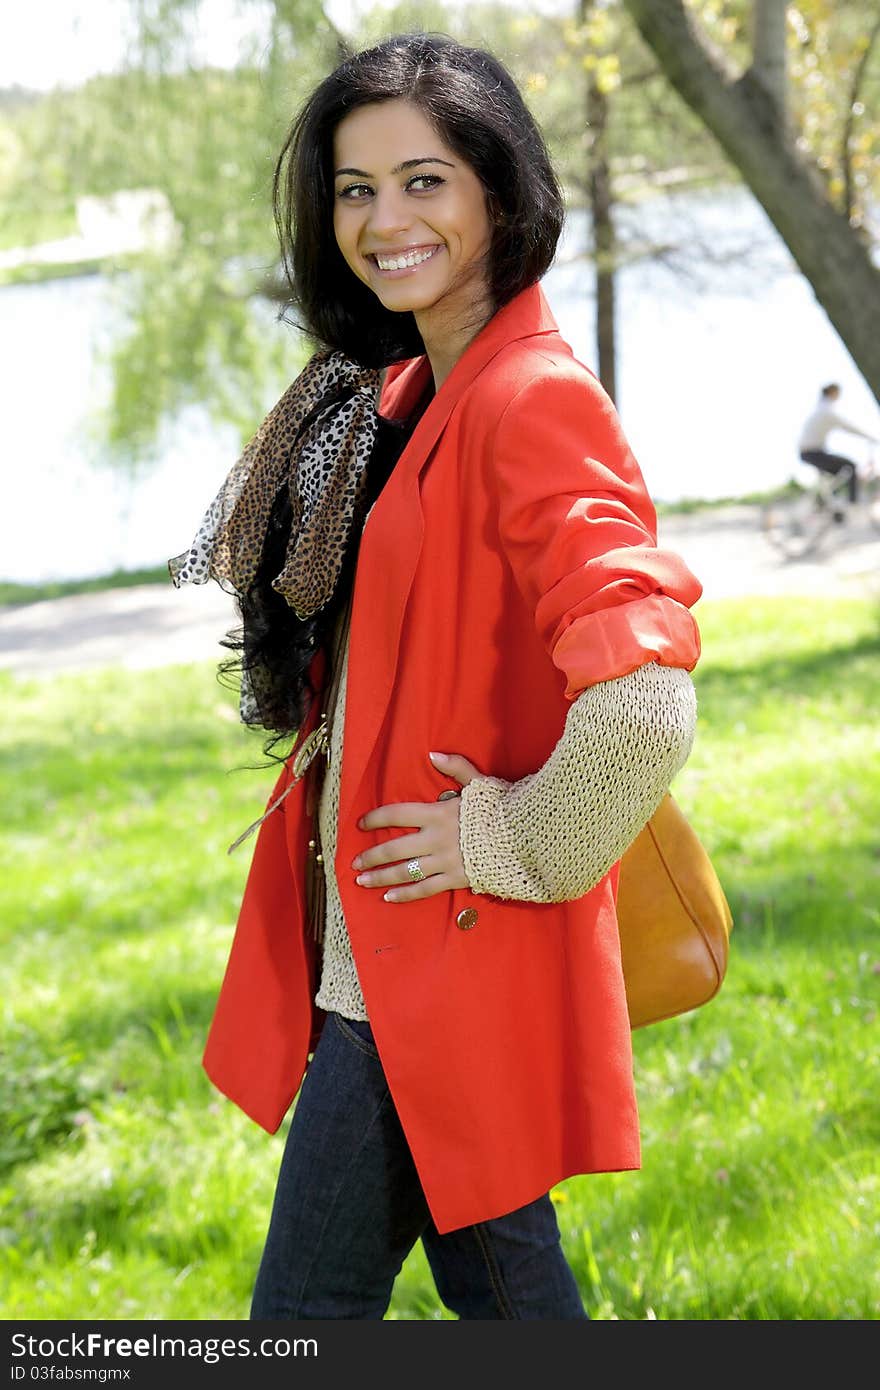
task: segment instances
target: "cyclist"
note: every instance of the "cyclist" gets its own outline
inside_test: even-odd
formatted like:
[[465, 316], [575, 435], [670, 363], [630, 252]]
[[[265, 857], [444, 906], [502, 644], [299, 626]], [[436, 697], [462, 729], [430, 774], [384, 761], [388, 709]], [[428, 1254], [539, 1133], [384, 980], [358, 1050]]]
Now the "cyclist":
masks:
[[[840, 430], [876, 443], [880, 442], [873, 436], [863, 431], [843, 418], [835, 408], [841, 393], [841, 387], [835, 382], [823, 387], [815, 407], [803, 425], [799, 442], [800, 458], [823, 472], [846, 478], [848, 499], [852, 504], [858, 500], [858, 478], [856, 463], [844, 456], [827, 452], [826, 445], [828, 435], [834, 430]], [[835, 519], [843, 520], [843, 510], [835, 511]]]

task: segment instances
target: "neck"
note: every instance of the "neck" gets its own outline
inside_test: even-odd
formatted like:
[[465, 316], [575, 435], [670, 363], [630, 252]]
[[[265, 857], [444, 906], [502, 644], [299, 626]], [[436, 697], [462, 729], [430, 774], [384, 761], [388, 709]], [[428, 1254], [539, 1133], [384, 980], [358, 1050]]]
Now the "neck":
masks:
[[432, 370], [435, 392], [439, 390], [461, 356], [492, 316], [493, 309], [487, 293], [479, 302], [470, 301], [463, 312], [449, 309], [443, 301], [423, 311], [415, 311], [414, 315]]

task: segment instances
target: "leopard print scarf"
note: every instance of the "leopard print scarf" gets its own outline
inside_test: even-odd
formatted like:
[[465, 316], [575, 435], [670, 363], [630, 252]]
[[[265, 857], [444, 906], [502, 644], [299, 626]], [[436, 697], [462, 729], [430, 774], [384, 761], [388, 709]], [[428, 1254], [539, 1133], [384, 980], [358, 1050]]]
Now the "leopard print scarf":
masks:
[[328, 602], [334, 591], [366, 480], [366, 468], [376, 435], [381, 370], [363, 367], [339, 351], [323, 350], [315, 353], [257, 430], [206, 513], [189, 550], [167, 561], [174, 587], [215, 579], [225, 591], [242, 596], [253, 582], [259, 566], [271, 510], [281, 487], [289, 488], [292, 518], [284, 565], [271, 584], [301, 619], [308, 619]]

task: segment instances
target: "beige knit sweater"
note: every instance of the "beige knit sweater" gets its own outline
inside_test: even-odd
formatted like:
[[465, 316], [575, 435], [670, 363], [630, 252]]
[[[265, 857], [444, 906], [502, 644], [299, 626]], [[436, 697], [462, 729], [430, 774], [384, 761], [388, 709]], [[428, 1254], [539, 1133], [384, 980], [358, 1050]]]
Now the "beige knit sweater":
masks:
[[[472, 892], [508, 899], [547, 902], [574, 899], [589, 891], [624, 852], [657, 807], [671, 781], [689, 755], [695, 731], [696, 701], [693, 684], [687, 671], [650, 663], [623, 677], [587, 688], [571, 705], [560, 740], [541, 770], [512, 783], [493, 777], [477, 778], [461, 790], [460, 843], [464, 867]], [[326, 916], [321, 977], [316, 1002], [320, 1008], [364, 1021], [368, 1018], [354, 962], [334, 871], [348, 655], [346, 646], [331, 737], [330, 756], [319, 806], [319, 824], [326, 876]]]

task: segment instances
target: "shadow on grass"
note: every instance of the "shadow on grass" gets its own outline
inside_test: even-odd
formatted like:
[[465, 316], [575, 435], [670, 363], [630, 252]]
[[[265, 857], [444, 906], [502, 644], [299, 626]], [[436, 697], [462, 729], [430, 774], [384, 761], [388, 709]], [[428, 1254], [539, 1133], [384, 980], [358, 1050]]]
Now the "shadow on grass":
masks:
[[[750, 700], [754, 698], [756, 679], [767, 692], [800, 696], [823, 694], [836, 687], [845, 689], [861, 663], [880, 657], [880, 629], [876, 634], [862, 635], [855, 641], [803, 652], [782, 652], [750, 662], [737, 661], [736, 665], [709, 663], [698, 666], [694, 677], [700, 696], [724, 704], [741, 691], [747, 693]], [[864, 676], [876, 684], [876, 673], [865, 670]], [[871, 687], [867, 686], [864, 693], [868, 697]]]
[[[96, 1008], [88, 1005], [66, 1016], [65, 1033], [79, 1048], [91, 1051], [108, 1047], [130, 1036], [148, 1040], [157, 1057], [172, 1057], [183, 1048], [195, 1048], [200, 1053], [216, 1001], [220, 980], [182, 990], [177, 982], [159, 978], [154, 981], [139, 980], [130, 994]], [[124, 1085], [125, 1078], [120, 1076], [114, 1079]]]
[[[824, 940], [840, 938], [852, 943], [866, 933], [875, 939], [880, 916], [877, 893], [880, 886], [880, 838], [866, 829], [858, 839], [850, 839], [845, 846], [820, 849], [805, 843], [802, 855], [794, 853], [790, 847], [760, 851], [746, 842], [729, 841], [713, 849], [734, 919], [734, 932], [744, 945], [749, 938], [759, 939], [769, 932], [787, 936], [808, 932], [821, 925]], [[728, 868], [724, 857], [737, 854], [748, 863], [738, 870], [732, 863]]]
[[[0, 1055], [7, 1078], [0, 1103], [3, 1137], [0, 1147], [0, 1174], [76, 1141], [81, 1116], [89, 1117], [92, 1108], [130, 1093], [162, 1097], [163, 1089], [180, 1090], [190, 1100], [194, 1087], [203, 1088], [207, 1100], [213, 1095], [201, 1070], [201, 1056], [216, 1000], [219, 979], [203, 986], [182, 990], [176, 980], [133, 981], [130, 993], [96, 1006], [89, 1003], [65, 1016], [63, 1031], [44, 1033], [32, 1026], [18, 1025]], [[179, 1080], [181, 1057], [188, 1056], [187, 1080]], [[151, 1072], [158, 1079], [154, 1085], [146, 1085]], [[168, 1086], [163, 1088], [162, 1071], [167, 1072]]]
[[[617, 1188], [615, 1205], [598, 1228], [587, 1219], [589, 1254], [582, 1254], [575, 1227], [568, 1238], [570, 1260], [581, 1290], [598, 1305], [609, 1296], [618, 1316], [642, 1319], [651, 1307], [660, 1318], [726, 1319], [833, 1318], [844, 1316], [840, 1305], [847, 1296], [850, 1316], [871, 1317], [873, 1301], [869, 1280], [855, 1281], [841, 1294], [850, 1277], [849, 1260], [865, 1270], [872, 1264], [873, 1233], [867, 1220], [855, 1236], [843, 1207], [851, 1180], [872, 1175], [876, 1120], [862, 1129], [853, 1120], [845, 1131], [818, 1116], [796, 1143], [787, 1132], [768, 1133], [756, 1124], [748, 1136], [738, 1131], [734, 1144], [694, 1160], [687, 1131], [677, 1143], [662, 1139], [646, 1146], [640, 1178]], [[837, 1267], [830, 1269], [816, 1257], [816, 1223], [822, 1213], [830, 1213], [840, 1241]], [[626, 1252], [619, 1243], [621, 1229], [639, 1232], [638, 1290], [626, 1278]], [[585, 1213], [589, 1213], [587, 1179], [578, 1183]], [[712, 1238], [723, 1227], [721, 1249]]]
[[[148, 895], [142, 888], [137, 900], [121, 901], [129, 871], [124, 867], [115, 872], [111, 864], [101, 863], [98, 853], [78, 864], [76, 872], [87, 879], [85, 885], [66, 883], [59, 872], [58, 891], [50, 900], [29, 903], [17, 921], [11, 910], [7, 919], [11, 934], [26, 931], [31, 937], [40, 932], [60, 942], [66, 936], [71, 947], [83, 946], [78, 964], [84, 973], [89, 969], [89, 946], [111, 942], [132, 944], [144, 941], [151, 932], [168, 929], [169, 923], [178, 923], [183, 934], [194, 915], [215, 922], [218, 930], [232, 936], [249, 862], [245, 858], [230, 868], [220, 849], [208, 854], [200, 872], [190, 872], [185, 878], [173, 872], [157, 872], [150, 883]], [[94, 902], [89, 895], [96, 889], [101, 893], [108, 887], [117, 887], [117, 895], [105, 903]]]
[[157, 793], [180, 792], [180, 777], [201, 777], [212, 784], [229, 771], [252, 771], [274, 780], [281, 765], [262, 761], [258, 748], [232, 751], [210, 728], [206, 725], [157, 729], [153, 734], [91, 733], [81, 734], [74, 745], [63, 750], [52, 741], [20, 740], [0, 756], [2, 771], [19, 785], [40, 782], [44, 794], [56, 795], [84, 790], [103, 777], [109, 777], [115, 786], [128, 785]]
[[23, 1213], [22, 1234], [24, 1240], [56, 1261], [76, 1256], [89, 1232], [101, 1233], [101, 1246], [121, 1253], [127, 1250], [143, 1248], [144, 1240], [139, 1230], [139, 1218], [162, 1207], [166, 1199], [166, 1184], [158, 1171], [146, 1177], [141, 1175], [136, 1183], [105, 1179], [108, 1183], [104, 1190], [56, 1194], [51, 1209], [28, 1210]]

